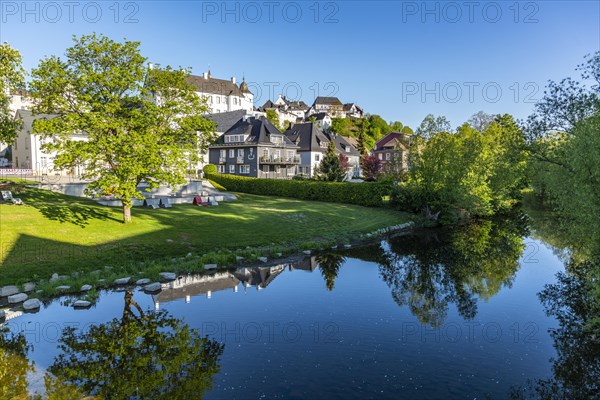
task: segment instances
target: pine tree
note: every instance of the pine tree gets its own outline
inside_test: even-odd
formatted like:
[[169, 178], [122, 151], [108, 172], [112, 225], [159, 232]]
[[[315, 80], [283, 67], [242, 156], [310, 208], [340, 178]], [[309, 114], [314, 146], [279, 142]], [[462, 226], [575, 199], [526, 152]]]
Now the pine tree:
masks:
[[345, 180], [347, 175], [336, 152], [335, 143], [331, 140], [328, 145], [327, 151], [324, 157], [315, 171], [317, 179], [323, 181], [331, 181], [340, 182]]

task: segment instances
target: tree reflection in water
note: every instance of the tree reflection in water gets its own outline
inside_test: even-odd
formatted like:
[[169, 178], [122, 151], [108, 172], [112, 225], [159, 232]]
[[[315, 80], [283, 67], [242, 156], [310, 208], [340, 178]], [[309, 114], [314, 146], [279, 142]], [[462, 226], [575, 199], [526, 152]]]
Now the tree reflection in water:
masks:
[[[61, 353], [49, 368], [45, 376], [46, 398], [50, 400], [85, 399], [199, 399], [212, 385], [213, 375], [220, 370], [219, 359], [223, 352], [223, 345], [206, 337], [200, 337], [198, 332], [166, 312], [145, 312], [133, 299], [133, 292], [128, 289], [125, 293], [125, 304], [122, 316], [106, 323], [94, 325], [85, 331], [78, 331], [74, 328], [68, 328], [63, 331], [59, 346]], [[27, 347], [23, 336], [17, 341], [13, 340], [9, 343], [12, 347], [6, 345], [7, 339], [0, 334], [0, 399], [29, 398], [26, 374], [34, 368], [27, 359]]]
[[322, 275], [326, 283], [326, 286], [329, 291], [333, 291], [335, 280], [337, 277], [340, 269], [346, 260], [345, 257], [338, 254], [330, 253], [323, 253], [316, 257], [316, 261], [318, 264]]
[[477, 298], [486, 300], [498, 293], [503, 286], [510, 286], [519, 265], [518, 261], [524, 249], [523, 237], [527, 234], [527, 221], [523, 215], [517, 215], [503, 220], [482, 220], [467, 226], [458, 227], [445, 231], [429, 231], [419, 235], [405, 235], [393, 238], [388, 242], [390, 246], [378, 246], [366, 248], [352, 253], [355, 257], [379, 263], [382, 279], [390, 286], [394, 300], [401, 306], [408, 306], [412, 313], [424, 324], [434, 327], [441, 327], [447, 316], [449, 304], [455, 304], [461, 316], [466, 319], [475, 318], [477, 311]]

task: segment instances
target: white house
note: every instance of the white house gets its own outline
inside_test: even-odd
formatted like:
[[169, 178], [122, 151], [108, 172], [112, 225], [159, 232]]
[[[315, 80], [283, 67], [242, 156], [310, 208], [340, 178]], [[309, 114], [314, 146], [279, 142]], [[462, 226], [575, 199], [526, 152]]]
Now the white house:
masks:
[[[83, 170], [83, 166], [74, 169], [70, 171], [58, 171], [53, 169], [53, 161], [56, 155], [53, 151], [49, 153], [42, 150], [42, 146], [44, 141], [40, 136], [32, 134], [33, 130], [33, 121], [40, 119], [49, 119], [57, 116], [50, 114], [38, 114], [34, 116], [30, 110], [18, 110], [16, 116], [22, 119], [23, 123], [16, 139], [12, 146], [12, 160], [13, 168], [18, 169], [29, 169], [38, 174], [53, 173], [69, 174], [79, 176]], [[75, 141], [87, 141], [87, 135], [83, 134], [72, 134], [71, 139]]]
[[328, 97], [319, 96], [315, 100], [312, 106], [307, 112], [307, 118], [314, 114], [322, 113], [323, 112], [328, 114], [332, 117], [337, 118], [345, 118], [346, 114], [344, 110], [344, 104], [336, 97]]
[[254, 110], [253, 97], [244, 79], [238, 86], [235, 76], [228, 80], [213, 78], [209, 70], [201, 76], [191, 75], [188, 78], [189, 82], [196, 87], [196, 91], [198, 95], [206, 99], [209, 109], [209, 113], [219, 113], [243, 110], [250, 112]]

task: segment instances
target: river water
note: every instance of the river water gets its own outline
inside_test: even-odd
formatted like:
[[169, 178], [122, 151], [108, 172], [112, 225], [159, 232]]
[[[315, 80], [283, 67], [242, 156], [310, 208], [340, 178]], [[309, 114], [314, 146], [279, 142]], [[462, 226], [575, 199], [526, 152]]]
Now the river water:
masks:
[[[44, 377], [48, 371], [85, 391], [109, 397], [178, 398], [232, 399], [237, 398], [344, 398], [469, 399], [504, 398], [529, 382], [552, 378], [552, 359], [557, 355], [549, 331], [557, 327], [557, 320], [546, 314], [538, 295], [565, 268], [557, 252], [540, 240], [531, 238], [525, 221], [485, 221], [452, 230], [426, 230], [398, 236], [356, 248], [337, 250], [312, 256], [296, 263], [247, 268], [201, 276], [186, 276], [163, 286], [162, 292], [151, 296], [136, 288], [102, 292], [92, 309], [75, 310], [60, 298], [45, 305], [39, 313], [18, 315], [4, 324], [13, 334], [21, 334], [29, 346], [25, 353], [34, 368], [26, 374], [29, 392], [46, 393]], [[180, 330], [187, 325], [207, 340], [198, 344], [184, 334], [175, 337], [159, 334]], [[66, 327], [74, 328], [70, 337], [64, 336]], [[7, 379], [23, 379], [9, 374]]]

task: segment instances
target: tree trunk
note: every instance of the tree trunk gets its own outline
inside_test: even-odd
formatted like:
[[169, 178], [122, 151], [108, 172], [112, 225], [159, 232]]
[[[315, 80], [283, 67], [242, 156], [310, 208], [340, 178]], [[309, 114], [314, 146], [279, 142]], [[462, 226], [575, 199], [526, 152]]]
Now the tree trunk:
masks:
[[130, 223], [131, 221], [131, 204], [123, 204], [123, 222], [126, 223]]

